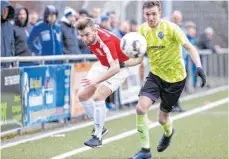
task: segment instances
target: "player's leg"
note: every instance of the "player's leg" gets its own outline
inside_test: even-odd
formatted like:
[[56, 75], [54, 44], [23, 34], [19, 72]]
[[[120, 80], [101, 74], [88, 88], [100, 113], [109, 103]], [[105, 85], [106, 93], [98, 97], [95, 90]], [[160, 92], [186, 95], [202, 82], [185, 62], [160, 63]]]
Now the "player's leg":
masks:
[[[80, 102], [84, 108], [85, 111], [88, 117], [93, 121], [94, 119], [94, 109], [93, 100], [90, 99], [94, 94], [97, 88], [95, 87], [81, 87], [78, 93], [78, 97]], [[86, 78], [92, 80], [99, 77], [100, 74], [102, 69], [100, 64], [98, 63], [100, 62], [95, 62], [97, 63], [94, 63], [87, 75]]]
[[[91, 98], [94, 94], [97, 88], [95, 87], [83, 87], [79, 90], [78, 95], [78, 97], [80, 102], [84, 108], [84, 109], [86, 113], [90, 120], [91, 119], [94, 123], [94, 102]], [[103, 68], [99, 62], [95, 62], [92, 67], [88, 73], [86, 77], [87, 79], [92, 80], [93, 80], [99, 77], [106, 69]], [[109, 131], [104, 128], [103, 130], [103, 134], [101, 135], [104, 135]], [[93, 136], [95, 129], [93, 126], [92, 134]]]
[[161, 138], [157, 147], [157, 151], [160, 152], [162, 152], [169, 146], [174, 133], [174, 129], [172, 123], [172, 121], [170, 117], [170, 112], [172, 111], [174, 103], [175, 105], [179, 99], [180, 96], [185, 85], [185, 80], [182, 80], [184, 81], [173, 83], [168, 83], [163, 81], [162, 83], [165, 83], [161, 86], [163, 86], [163, 89], [160, 98], [161, 96], [161, 103], [159, 112], [158, 117], [158, 121], [161, 125], [164, 130], [164, 133]]
[[128, 69], [129, 68], [124, 68], [120, 70], [121, 71], [106, 81], [100, 84], [96, 91], [94, 95], [94, 108], [95, 106], [94, 114], [95, 132], [92, 138], [92, 139], [89, 140], [85, 142], [85, 145], [92, 147], [97, 147], [101, 145], [102, 143], [102, 138], [104, 131], [103, 129], [106, 115], [106, 111], [105, 100], [108, 96], [110, 96], [112, 92], [113, 92], [125, 81], [129, 74]]
[[[93, 99], [90, 98], [94, 95], [94, 94], [97, 88], [95, 87], [88, 87], [86, 88], [81, 88], [78, 93], [78, 97], [80, 102], [84, 108], [85, 111], [89, 119], [94, 122], [94, 110], [95, 108]], [[107, 134], [108, 132], [109, 131], [105, 128], [103, 128], [102, 135], [103, 136]], [[95, 126], [94, 126], [92, 131], [92, 135], [94, 135], [95, 131]]]
[[96, 147], [100, 147], [102, 144], [102, 137], [104, 125], [106, 114], [106, 109], [105, 100], [110, 94], [111, 96], [112, 90], [106, 86], [102, 84], [96, 89], [96, 91], [93, 98], [94, 98], [94, 121], [95, 131], [91, 139], [90, 139], [84, 143], [87, 146], [89, 146], [93, 148]]
[[149, 123], [147, 113], [149, 108], [152, 104], [153, 103], [151, 99], [145, 96], [140, 96], [139, 101], [136, 107], [136, 114], [137, 112], [136, 119], [136, 125], [139, 136], [141, 148], [141, 150], [131, 157], [128, 159], [136, 159], [134, 158], [141, 159], [147, 159], [152, 157], [150, 150], [149, 132]]
[[147, 78], [147, 80], [141, 89], [139, 101], [136, 107], [136, 114], [137, 112], [136, 120], [136, 124], [139, 136], [141, 148], [141, 150], [133, 156], [128, 159], [146, 159], [151, 158], [150, 146], [149, 135], [149, 123], [147, 115], [148, 110], [151, 105], [158, 99], [160, 91], [157, 83], [158, 79], [151, 73], [150, 73]]
[[94, 94], [96, 90], [96, 87], [89, 87], [85, 88], [83, 87], [79, 90], [78, 94], [78, 98], [80, 102], [84, 108], [85, 111], [87, 115], [90, 120], [94, 121], [94, 109], [93, 100], [90, 99]]
[[102, 84], [101, 84], [96, 91], [94, 97], [94, 103], [95, 109], [94, 113], [95, 121], [94, 119], [95, 125], [95, 133], [94, 135], [98, 137], [100, 140], [102, 137], [102, 132], [104, 125], [106, 114], [106, 108], [105, 99], [112, 94], [112, 90], [106, 86]]

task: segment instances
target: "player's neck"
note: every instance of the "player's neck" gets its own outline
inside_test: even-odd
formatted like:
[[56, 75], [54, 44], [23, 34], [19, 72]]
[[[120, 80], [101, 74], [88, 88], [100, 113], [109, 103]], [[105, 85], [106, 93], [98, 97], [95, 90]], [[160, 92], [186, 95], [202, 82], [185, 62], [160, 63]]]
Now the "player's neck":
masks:
[[157, 24], [153, 27], [149, 27], [152, 29], [156, 29], [159, 25], [162, 19], [160, 19]]

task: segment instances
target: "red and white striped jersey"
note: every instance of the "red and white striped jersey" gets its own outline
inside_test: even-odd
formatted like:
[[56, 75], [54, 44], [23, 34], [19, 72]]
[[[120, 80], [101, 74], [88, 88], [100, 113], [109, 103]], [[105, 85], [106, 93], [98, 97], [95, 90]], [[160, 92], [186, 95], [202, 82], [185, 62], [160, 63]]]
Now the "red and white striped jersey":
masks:
[[120, 39], [110, 32], [101, 28], [96, 28], [97, 32], [97, 40], [95, 44], [89, 46], [89, 49], [95, 54], [102, 65], [105, 66], [109, 67], [111, 62], [117, 59], [121, 62], [127, 61], [129, 59], [122, 51], [120, 47]]

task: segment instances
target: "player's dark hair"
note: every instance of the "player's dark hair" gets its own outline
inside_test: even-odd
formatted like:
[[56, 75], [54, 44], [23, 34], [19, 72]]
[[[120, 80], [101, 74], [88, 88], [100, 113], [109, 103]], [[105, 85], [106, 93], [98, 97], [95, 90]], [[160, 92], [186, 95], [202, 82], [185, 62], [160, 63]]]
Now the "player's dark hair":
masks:
[[88, 27], [92, 27], [93, 29], [95, 27], [95, 23], [93, 19], [86, 17], [85, 18], [81, 18], [77, 20], [76, 25], [75, 25], [78, 30], [83, 30]]
[[142, 9], [143, 10], [146, 8], [151, 8], [157, 6], [160, 11], [161, 9], [161, 4], [160, 0], [148, 0], [144, 2]]

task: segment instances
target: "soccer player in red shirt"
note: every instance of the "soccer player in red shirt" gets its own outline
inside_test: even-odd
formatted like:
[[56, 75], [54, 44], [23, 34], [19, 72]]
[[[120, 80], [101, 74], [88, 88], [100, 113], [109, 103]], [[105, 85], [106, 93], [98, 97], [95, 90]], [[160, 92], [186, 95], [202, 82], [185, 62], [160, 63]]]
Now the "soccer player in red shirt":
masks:
[[[94, 129], [93, 133], [92, 138], [84, 143], [86, 145], [92, 147], [98, 147], [102, 145], [102, 136], [108, 132], [104, 127], [105, 116], [106, 112], [105, 99], [113, 93], [126, 79], [129, 75], [129, 68], [119, 68], [127, 60], [132, 66], [141, 63], [144, 57], [130, 59], [121, 51], [120, 46], [120, 40], [113, 34], [96, 26], [93, 20], [89, 18], [82, 18], [77, 21], [76, 26], [78, 30], [79, 36], [81, 39], [97, 57], [99, 61], [94, 64], [88, 73], [85, 79], [81, 80], [82, 87], [79, 91], [78, 96], [79, 99], [84, 108], [87, 115], [94, 123]], [[93, 100], [90, 99], [93, 95]]]

